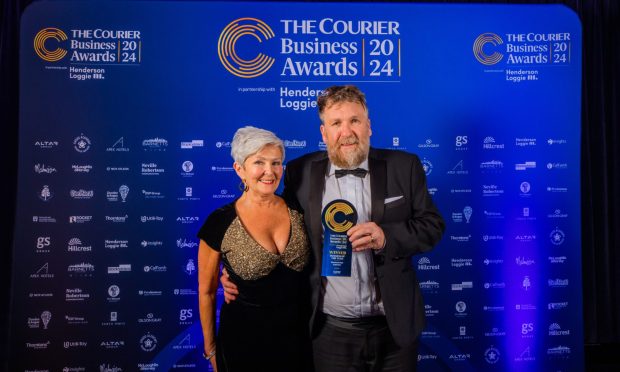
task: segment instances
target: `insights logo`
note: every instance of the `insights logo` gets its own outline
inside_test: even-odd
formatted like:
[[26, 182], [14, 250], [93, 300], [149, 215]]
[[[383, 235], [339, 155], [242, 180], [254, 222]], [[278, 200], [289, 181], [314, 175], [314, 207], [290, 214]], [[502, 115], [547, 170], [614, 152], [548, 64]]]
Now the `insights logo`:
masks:
[[234, 75], [244, 78], [252, 78], [260, 76], [270, 69], [276, 60], [260, 52], [255, 58], [248, 60], [242, 58], [237, 54], [236, 45], [239, 40], [242, 36], [251, 36], [260, 43], [276, 36], [269, 26], [261, 20], [254, 18], [240, 18], [233, 21], [226, 26], [220, 35], [218, 42], [218, 55], [221, 62], [228, 71]]

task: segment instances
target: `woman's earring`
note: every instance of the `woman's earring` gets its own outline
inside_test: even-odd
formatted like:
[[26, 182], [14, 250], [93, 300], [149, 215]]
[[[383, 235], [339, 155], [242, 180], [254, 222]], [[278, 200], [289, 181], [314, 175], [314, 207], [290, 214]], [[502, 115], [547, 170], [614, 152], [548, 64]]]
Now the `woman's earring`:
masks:
[[244, 192], [247, 192], [249, 190], [249, 186], [247, 184], [245, 179], [242, 179], [242, 180], [238, 187], [240, 188], [238, 189]]

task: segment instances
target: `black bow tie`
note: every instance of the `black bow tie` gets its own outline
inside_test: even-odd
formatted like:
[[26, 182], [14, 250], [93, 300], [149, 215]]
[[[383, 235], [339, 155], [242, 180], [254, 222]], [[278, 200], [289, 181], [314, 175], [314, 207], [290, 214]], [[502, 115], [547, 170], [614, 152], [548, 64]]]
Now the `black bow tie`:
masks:
[[367, 170], [361, 168], [357, 168], [355, 169], [339, 169], [335, 170], [335, 174], [336, 178], [340, 178], [345, 176], [349, 174], [362, 178], [364, 178], [368, 172]]

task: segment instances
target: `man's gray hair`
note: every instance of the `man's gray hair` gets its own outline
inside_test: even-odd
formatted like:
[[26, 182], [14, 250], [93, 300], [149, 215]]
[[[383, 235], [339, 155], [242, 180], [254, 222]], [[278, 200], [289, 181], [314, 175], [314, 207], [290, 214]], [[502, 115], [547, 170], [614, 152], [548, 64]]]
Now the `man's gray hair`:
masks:
[[272, 145], [279, 147], [282, 152], [282, 161], [284, 161], [285, 151], [283, 142], [273, 132], [251, 126], [247, 126], [238, 129], [234, 135], [231, 145], [231, 155], [238, 164], [243, 165], [246, 159], [251, 156], [262, 150], [265, 146]]

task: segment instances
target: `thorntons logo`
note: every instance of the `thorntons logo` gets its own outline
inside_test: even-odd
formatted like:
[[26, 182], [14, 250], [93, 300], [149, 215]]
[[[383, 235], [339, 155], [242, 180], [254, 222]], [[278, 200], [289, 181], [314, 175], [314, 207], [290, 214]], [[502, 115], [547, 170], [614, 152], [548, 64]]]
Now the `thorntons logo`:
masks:
[[451, 235], [450, 238], [451, 241], [460, 242], [469, 242], [471, 238], [471, 233], [470, 235], [462, 236]]
[[125, 223], [128, 217], [128, 215], [124, 215], [126, 216], [105, 216], [105, 220], [108, 222], [115, 223]]
[[27, 342], [26, 345], [26, 347], [30, 349], [41, 350], [47, 349], [50, 344], [50, 341], [45, 341], [47, 342], [33, 343]]
[[45, 164], [36, 164], [34, 167], [34, 171], [39, 174], [45, 173], [46, 174], [51, 174], [57, 172], [56, 168], [49, 166], [46, 167]]
[[145, 151], [165, 151], [167, 146], [168, 146], [168, 141], [165, 139], [156, 137], [151, 139], [146, 139], [142, 141], [142, 145]]

